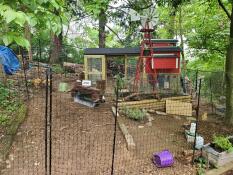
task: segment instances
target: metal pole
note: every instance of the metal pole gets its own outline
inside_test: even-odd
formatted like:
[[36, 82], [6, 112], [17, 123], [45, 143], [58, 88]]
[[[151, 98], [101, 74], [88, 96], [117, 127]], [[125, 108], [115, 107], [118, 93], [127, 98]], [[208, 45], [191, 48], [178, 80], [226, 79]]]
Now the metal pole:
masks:
[[52, 70], [50, 67], [49, 72], [50, 87], [49, 91], [50, 95], [50, 101], [49, 105], [50, 103], [49, 119], [49, 133], [50, 131], [49, 136], [49, 175], [51, 175], [52, 165]]
[[37, 61], [38, 67], [38, 77], [40, 77], [40, 73], [39, 70], [40, 66], [39, 63], [41, 60], [41, 42], [39, 38], [39, 59], [37, 60], [38, 62]]
[[47, 142], [48, 144], [47, 135], [48, 135], [47, 130], [48, 114], [48, 73], [46, 70], [46, 88], [45, 103], [45, 174], [47, 175], [48, 171], [48, 166], [47, 166], [48, 164], [47, 159], [48, 159], [48, 155]]
[[210, 95], [211, 100], [210, 98], [211, 102], [211, 104], [212, 114], [214, 112], [213, 99], [212, 85], [212, 79], [210, 77], [210, 83], [209, 81], [210, 85], [209, 83], [210, 87], [210, 93], [211, 97]]
[[[112, 160], [111, 175], [115, 174], [114, 173], [114, 169], [115, 153], [116, 137], [116, 130], [117, 124], [118, 108], [118, 103], [119, 93], [118, 89], [119, 91], [118, 87], [119, 89], [118, 84], [118, 82], [116, 84], [116, 102], [115, 115], [114, 132], [113, 145], [112, 156]], [[117, 81], [119, 80], [115, 80]]]
[[198, 70], [196, 70], [196, 79], [195, 88], [195, 92], [197, 92], [198, 84]]
[[195, 135], [193, 147], [193, 156], [192, 161], [194, 165], [195, 156], [195, 154], [196, 140], [197, 135], [199, 120], [199, 113], [200, 101], [201, 89], [201, 85], [202, 79], [200, 79], [199, 82], [198, 97], [198, 102], [196, 110], [196, 122]]
[[27, 96], [27, 100], [29, 100], [29, 92], [27, 80], [26, 68], [24, 67], [26, 66], [25, 63], [26, 63], [24, 57], [23, 50], [19, 49], [21, 50], [21, 54], [23, 65], [24, 77], [26, 90]]

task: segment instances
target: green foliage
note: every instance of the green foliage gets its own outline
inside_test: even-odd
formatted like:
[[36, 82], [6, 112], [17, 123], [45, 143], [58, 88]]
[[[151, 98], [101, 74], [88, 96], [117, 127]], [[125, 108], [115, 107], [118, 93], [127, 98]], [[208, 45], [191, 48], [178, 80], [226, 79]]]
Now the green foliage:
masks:
[[198, 166], [197, 173], [199, 175], [205, 175], [206, 161], [206, 159], [202, 157], [200, 157], [196, 160], [198, 161], [197, 166]]
[[229, 138], [222, 136], [214, 136], [213, 139], [213, 143], [217, 146], [225, 151], [229, 152], [233, 152], [233, 146], [231, 142], [230, 143]]
[[0, 83], [0, 110], [2, 115], [1, 116], [4, 120], [8, 117], [5, 117], [5, 115], [10, 115], [16, 111], [19, 108], [20, 104], [20, 103], [17, 97], [17, 94], [9, 89], [8, 87], [13, 85], [12, 84], [11, 82], [8, 82], [7, 86], [4, 86], [4, 85]]
[[143, 120], [146, 115], [146, 111], [138, 109], [139, 108], [130, 108], [126, 107], [122, 109], [123, 114], [124, 114], [131, 119], [136, 120]]
[[116, 80], [116, 87], [117, 87], [119, 91], [124, 88], [126, 84], [126, 80], [119, 74], [118, 74], [115, 76]]
[[9, 124], [10, 119], [8, 115], [4, 114], [0, 114], [0, 125], [5, 126]]
[[52, 71], [57, 74], [61, 74], [65, 72], [64, 71], [63, 67], [59, 64], [53, 64], [52, 67]]
[[[29, 49], [30, 45], [29, 41], [26, 39], [24, 30], [26, 25], [30, 25], [29, 26], [34, 29], [30, 31], [34, 33], [34, 34], [42, 32], [46, 32], [47, 37], [49, 37], [51, 32], [57, 35], [61, 33], [62, 29], [62, 24], [67, 24], [67, 17], [69, 14], [64, 12], [65, 0], [50, 0], [52, 1], [44, 0], [36, 0], [32, 1], [24, 0], [14, 0], [10, 1], [6, 0], [2, 0], [0, 4], [0, 26], [1, 28], [0, 35], [4, 37], [0, 37], [0, 43], [3, 42], [7, 46], [12, 43], [16, 43], [18, 45]], [[54, 13], [55, 10], [58, 13]]]

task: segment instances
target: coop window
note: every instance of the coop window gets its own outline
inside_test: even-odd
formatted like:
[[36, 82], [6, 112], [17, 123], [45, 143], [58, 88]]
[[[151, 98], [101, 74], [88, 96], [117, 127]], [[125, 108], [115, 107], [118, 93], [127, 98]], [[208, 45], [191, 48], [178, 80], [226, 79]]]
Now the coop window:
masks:
[[99, 58], [88, 58], [88, 71], [94, 73], [101, 73], [102, 71], [102, 60]]

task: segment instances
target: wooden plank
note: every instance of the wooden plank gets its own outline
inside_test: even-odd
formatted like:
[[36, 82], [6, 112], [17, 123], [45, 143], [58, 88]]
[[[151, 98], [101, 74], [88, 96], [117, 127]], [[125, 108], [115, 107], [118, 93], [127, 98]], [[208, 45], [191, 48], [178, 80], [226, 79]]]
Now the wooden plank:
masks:
[[106, 80], [107, 73], [106, 68], [107, 70], [106, 58], [104, 54], [101, 58], [102, 64], [102, 80]]
[[125, 56], [125, 79], [127, 79], [128, 71], [128, 58], [126, 54]]
[[192, 116], [192, 104], [190, 103], [183, 102], [172, 100], [166, 100], [166, 113], [169, 114], [181, 115], [188, 116]]
[[233, 169], [233, 162], [231, 162], [222, 166], [217, 169], [210, 170], [205, 173], [205, 175], [220, 175], [228, 171]]
[[87, 81], [88, 77], [88, 60], [87, 62], [88, 57], [84, 55], [84, 68], [85, 78]]
[[145, 100], [137, 101], [121, 102], [120, 101], [119, 106], [131, 105], [136, 104], [141, 104], [152, 103], [164, 101], [165, 102], [167, 100], [190, 100], [191, 102], [191, 96], [180, 96], [176, 97], [171, 97], [163, 98], [159, 100], [157, 99]]

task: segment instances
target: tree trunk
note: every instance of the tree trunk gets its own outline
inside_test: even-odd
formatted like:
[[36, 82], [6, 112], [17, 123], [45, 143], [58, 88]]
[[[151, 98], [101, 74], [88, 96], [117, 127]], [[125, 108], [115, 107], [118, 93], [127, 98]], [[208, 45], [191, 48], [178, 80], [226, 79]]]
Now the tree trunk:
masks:
[[25, 29], [25, 33], [24, 34], [26, 39], [29, 41], [30, 45], [28, 52], [28, 55], [29, 61], [32, 61], [32, 54], [31, 39], [31, 31], [30, 27], [28, 23], [25, 23], [24, 27]]
[[[231, 13], [230, 28], [230, 32], [229, 45], [227, 51], [225, 67], [225, 73], [226, 91], [226, 113], [225, 120], [227, 124], [233, 124], [233, 16]], [[233, 5], [232, 8], [231, 12], [233, 12]]]
[[106, 13], [105, 15], [105, 10], [102, 9], [100, 12], [99, 17], [99, 48], [105, 48], [106, 33], [105, 28], [107, 22]]
[[58, 36], [54, 34], [52, 38], [52, 49], [51, 53], [50, 62], [52, 64], [58, 63], [60, 62], [59, 58], [61, 53], [62, 45], [62, 41], [63, 39], [62, 34], [61, 32]]
[[168, 30], [168, 37], [172, 39], [174, 38], [175, 34], [175, 23], [176, 9], [173, 7], [172, 7], [169, 15], [169, 19]]
[[180, 5], [179, 12], [179, 33], [180, 39], [181, 41], [180, 46], [182, 50], [181, 52], [182, 58], [182, 67], [184, 71], [185, 74], [186, 72], [186, 64], [184, 52], [184, 46], [183, 33], [182, 18], [182, 9]]

